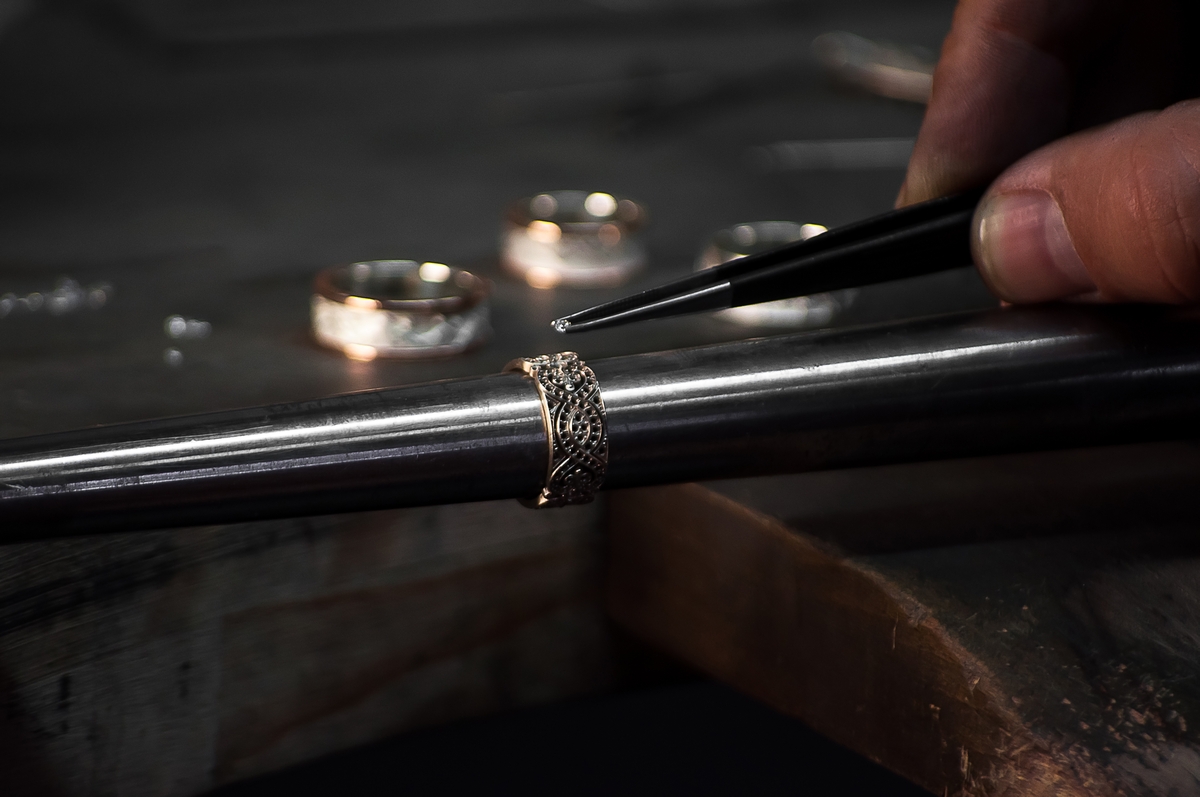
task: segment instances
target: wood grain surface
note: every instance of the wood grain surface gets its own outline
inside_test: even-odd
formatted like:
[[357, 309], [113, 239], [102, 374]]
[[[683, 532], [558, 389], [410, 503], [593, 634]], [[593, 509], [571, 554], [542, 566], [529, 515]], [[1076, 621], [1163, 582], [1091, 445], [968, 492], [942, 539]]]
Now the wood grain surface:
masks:
[[[1200, 683], [1195, 665], [1200, 658], [1200, 552], [1192, 501], [1200, 481], [1200, 448], [1179, 444], [944, 463], [616, 493], [612, 498], [609, 608], [618, 621], [652, 643], [789, 714], [940, 795], [1178, 795], [1200, 790]], [[958, 528], [973, 544], [949, 544], [946, 536]], [[1074, 507], [1074, 522], [1044, 520]], [[834, 494], [840, 489], [861, 496], [858, 506]], [[905, 537], [904, 528], [919, 528], [925, 539]], [[1142, 513], [1131, 513], [1129, 503], [1140, 494]]]
[[[707, 236], [722, 226], [760, 218], [843, 224], [889, 208], [902, 175], [897, 169], [766, 173], [747, 163], [749, 149], [784, 139], [912, 136], [922, 109], [845, 90], [827, 79], [807, 54], [813, 37], [835, 27], [936, 49], [952, 10], [946, 0], [857, 0], [823, 9], [767, 3], [627, 4], [620, 10], [593, 3], [547, 17], [533, 1], [514, 16], [475, 2], [408, 16], [395, 4], [292, 5], [122, 2], [30, 3], [0, 40], [0, 295], [50, 294], [62, 278], [111, 288], [104, 306], [61, 313], [16, 311], [0, 319], [0, 435], [8, 437], [498, 371], [511, 358], [561, 349], [548, 321], [623, 291], [539, 291], [503, 277], [495, 255], [504, 205], [518, 197], [560, 187], [607, 190], [637, 198], [648, 206], [650, 266], [629, 290], [688, 273]], [[0, 793], [94, 797], [182, 796], [412, 727], [627, 684], [626, 669], [601, 608], [603, 506], [537, 515], [513, 504], [489, 504], [59, 541], [0, 550]], [[470, 267], [495, 280], [492, 342], [463, 358], [432, 362], [354, 362], [314, 345], [308, 331], [311, 282], [318, 268], [379, 257], [431, 259]], [[864, 290], [842, 322], [855, 323], [979, 306], [990, 302], [978, 278], [964, 272]], [[745, 337], [763, 332], [697, 317], [572, 341], [585, 359]], [[174, 313], [211, 323], [209, 337], [179, 340], [166, 335], [163, 322]]]
[[4, 794], [183, 794], [306, 759], [413, 727], [613, 687], [619, 674], [599, 599], [601, 505], [539, 514], [507, 502], [119, 536], [6, 547], [0, 565], [0, 732], [9, 742], [0, 758]]

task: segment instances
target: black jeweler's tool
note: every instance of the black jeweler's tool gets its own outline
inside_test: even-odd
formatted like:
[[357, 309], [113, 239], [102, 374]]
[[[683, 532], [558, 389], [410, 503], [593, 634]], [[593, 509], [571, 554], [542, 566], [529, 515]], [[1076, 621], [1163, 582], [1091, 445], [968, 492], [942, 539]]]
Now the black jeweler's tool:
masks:
[[899, 209], [761, 254], [744, 257], [652, 289], [555, 320], [552, 325], [559, 332], [570, 333], [623, 325], [631, 322], [703, 312], [902, 279], [971, 265], [970, 224], [984, 190], [980, 189]]

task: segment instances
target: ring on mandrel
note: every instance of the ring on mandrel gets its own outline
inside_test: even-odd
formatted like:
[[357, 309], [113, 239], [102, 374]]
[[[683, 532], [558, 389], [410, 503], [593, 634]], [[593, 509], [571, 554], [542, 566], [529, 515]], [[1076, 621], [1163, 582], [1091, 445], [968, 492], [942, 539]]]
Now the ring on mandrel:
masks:
[[608, 460], [607, 420], [598, 382], [594, 373], [573, 351], [514, 360], [503, 371], [522, 373], [533, 381], [537, 389], [548, 440], [548, 467], [544, 485], [538, 496], [524, 503], [539, 508], [591, 502], [604, 481]]

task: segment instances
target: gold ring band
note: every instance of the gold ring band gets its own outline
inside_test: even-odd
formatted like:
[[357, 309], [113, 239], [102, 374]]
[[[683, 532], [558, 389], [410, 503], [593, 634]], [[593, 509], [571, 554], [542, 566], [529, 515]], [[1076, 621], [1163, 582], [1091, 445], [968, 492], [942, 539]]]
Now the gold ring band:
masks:
[[514, 202], [508, 210], [501, 246], [502, 264], [506, 270], [536, 288], [589, 288], [610, 287], [622, 284], [646, 265], [647, 253], [639, 233], [645, 222], [645, 209], [634, 201], [603, 192], [551, 191]]
[[[855, 288], [838, 291], [784, 299], [730, 308], [716, 312], [715, 317], [744, 326], [767, 328], [810, 328], [827, 326], [844, 310], [852, 304], [858, 292]], [[806, 240], [827, 231], [823, 226], [786, 221], [762, 221], [738, 224], [718, 231], [713, 235], [697, 260], [695, 270], [699, 271], [801, 240]]]
[[533, 381], [538, 391], [548, 442], [548, 465], [544, 486], [537, 496], [526, 503], [537, 508], [589, 503], [603, 484], [608, 462], [607, 420], [598, 382], [594, 372], [572, 351], [557, 354], [515, 359], [505, 367], [504, 372], [522, 373]]
[[402, 260], [364, 261], [323, 270], [316, 277], [311, 305], [313, 334], [318, 342], [357, 360], [370, 360], [378, 357], [413, 359], [447, 356], [461, 353], [484, 342], [490, 334], [488, 299], [490, 282], [466, 271], [443, 264]]

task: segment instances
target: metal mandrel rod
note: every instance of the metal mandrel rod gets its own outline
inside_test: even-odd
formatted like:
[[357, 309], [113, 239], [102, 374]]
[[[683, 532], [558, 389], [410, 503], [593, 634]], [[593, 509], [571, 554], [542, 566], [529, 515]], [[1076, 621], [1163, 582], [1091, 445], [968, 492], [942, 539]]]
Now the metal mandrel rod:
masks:
[[313, 401], [94, 428], [0, 442], [0, 542], [69, 533], [187, 525], [511, 497], [535, 494], [544, 475], [546, 443], [537, 395], [520, 375], [496, 375], [349, 394]]
[[[606, 414], [606, 488], [1000, 453], [1200, 436], [1200, 314], [1184, 309], [1079, 306], [1011, 309], [946, 316], [866, 328], [801, 334], [588, 362], [600, 391], [587, 412]], [[345, 395], [317, 401], [113, 426], [0, 442], [0, 543], [77, 533], [202, 524], [369, 509], [535, 496], [546, 485], [550, 447], [544, 392], [526, 374], [510, 373]]]

